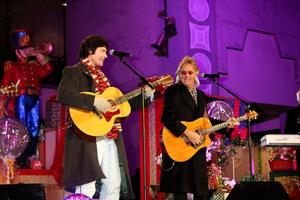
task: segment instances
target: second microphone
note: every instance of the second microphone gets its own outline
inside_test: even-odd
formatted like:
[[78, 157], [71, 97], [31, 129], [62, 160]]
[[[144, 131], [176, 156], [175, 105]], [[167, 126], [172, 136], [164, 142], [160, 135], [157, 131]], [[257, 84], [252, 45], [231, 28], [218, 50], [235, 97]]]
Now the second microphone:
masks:
[[109, 52], [110, 56], [111, 55], [117, 56], [121, 58], [122, 57], [131, 57], [132, 55], [131, 54], [127, 52], [117, 51], [115, 49], [111, 49]]

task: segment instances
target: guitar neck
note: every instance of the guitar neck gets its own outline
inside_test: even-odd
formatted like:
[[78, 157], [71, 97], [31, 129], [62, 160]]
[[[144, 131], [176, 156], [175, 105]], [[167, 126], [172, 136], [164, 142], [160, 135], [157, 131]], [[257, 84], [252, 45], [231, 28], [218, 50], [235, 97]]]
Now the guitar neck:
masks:
[[141, 89], [137, 89], [124, 95], [120, 97], [115, 100], [117, 104], [122, 104], [124, 102], [128, 101], [128, 100], [133, 98], [139, 95], [140, 93], [141, 95]]
[[[200, 131], [201, 134], [209, 134], [217, 131], [227, 127], [229, 123], [229, 121], [228, 121], [221, 123], [211, 127], [212, 128], [205, 129]], [[238, 122], [243, 121], [248, 119], [248, 116], [246, 115], [242, 115], [244, 116], [241, 116], [237, 118], [236, 118]]]
[[[130, 99], [131, 99], [139, 95], [140, 93], [141, 95], [141, 88], [139, 88], [135, 90], [124, 95], [120, 97], [115, 100], [118, 103], [116, 104], [120, 104], [129, 100]], [[160, 80], [158, 80], [152, 83], [149, 83], [154, 87], [155, 87], [160, 84]]]

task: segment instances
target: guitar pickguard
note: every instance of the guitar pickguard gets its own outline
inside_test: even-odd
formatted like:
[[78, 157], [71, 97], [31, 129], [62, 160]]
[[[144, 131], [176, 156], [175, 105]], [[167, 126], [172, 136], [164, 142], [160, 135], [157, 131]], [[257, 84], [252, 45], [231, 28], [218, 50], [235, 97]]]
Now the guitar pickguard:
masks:
[[108, 112], [102, 113], [102, 115], [106, 120], [107, 122], [111, 120], [113, 116], [120, 114], [120, 109], [115, 110], [117, 111], [112, 112]]

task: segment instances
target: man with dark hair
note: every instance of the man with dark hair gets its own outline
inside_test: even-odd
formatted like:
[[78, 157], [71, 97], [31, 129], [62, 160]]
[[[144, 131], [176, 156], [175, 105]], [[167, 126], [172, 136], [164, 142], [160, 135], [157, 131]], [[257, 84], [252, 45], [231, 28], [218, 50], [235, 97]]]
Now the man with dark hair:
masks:
[[[101, 180], [100, 197], [101, 200], [133, 199], [134, 196], [131, 185], [123, 139], [121, 133], [121, 122], [114, 122], [113, 128], [105, 135], [93, 137], [80, 131], [75, 125], [71, 126], [67, 131], [65, 137], [64, 168], [63, 176], [65, 188], [75, 187], [76, 193], [82, 193], [92, 198], [96, 190], [95, 185], [96, 180]], [[90, 92], [102, 94], [111, 84], [105, 74], [101, 71], [104, 61], [107, 57], [108, 44], [103, 37], [96, 35], [92, 35], [85, 38], [80, 45], [80, 61], [73, 66], [64, 68], [63, 76], [59, 86], [57, 100], [68, 106], [88, 111], [92, 111], [96, 110], [97, 113], [105, 114], [112, 109], [111, 102], [99, 95], [90, 95], [80, 93], [82, 92]], [[132, 110], [138, 109], [142, 105], [141, 95], [128, 100]], [[145, 87], [146, 93], [146, 103], [149, 102], [149, 97], [155, 92], [148, 87]], [[82, 119], [87, 121], [90, 119]], [[120, 190], [122, 193], [120, 197]]]

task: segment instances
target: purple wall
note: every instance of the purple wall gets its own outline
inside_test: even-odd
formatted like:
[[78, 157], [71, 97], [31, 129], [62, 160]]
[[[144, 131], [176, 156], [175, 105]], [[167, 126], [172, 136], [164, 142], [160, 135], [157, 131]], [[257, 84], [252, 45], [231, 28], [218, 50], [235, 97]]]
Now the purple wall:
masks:
[[[236, 0], [232, 1], [215, 1], [215, 27], [217, 42], [217, 51], [216, 53], [219, 71], [227, 72], [228, 76], [223, 83], [226, 87], [230, 88], [247, 101], [254, 102], [290, 106], [297, 106], [295, 91], [300, 90], [300, 65], [299, 61], [300, 55], [300, 39], [299, 30], [300, 15], [297, 11], [300, 7], [300, 2], [291, 0], [287, 1], [241, 1]], [[277, 119], [272, 123], [268, 122], [263, 125], [254, 126], [254, 131], [274, 129], [280, 129], [284, 123]], [[229, 96], [224, 90], [220, 89], [220, 95]]]
[[225, 83], [230, 87], [236, 88], [242, 97], [251, 101], [296, 106], [295, 92], [300, 88], [300, 63], [295, 61], [300, 58], [300, 37], [297, 33], [300, 31], [299, 22], [300, 18], [298, 10], [300, 6], [300, 2], [292, 1], [237, 1], [216, 1], [216, 36], [218, 40], [217, 47], [218, 65], [220, 71], [224, 71], [229, 73], [228, 81]]
[[[192, 56], [199, 53], [207, 57], [210, 64], [209, 72], [213, 71], [226, 72], [229, 76], [221, 82], [245, 99], [249, 101], [290, 106], [296, 106], [295, 91], [300, 88], [299, 49], [300, 44], [299, 25], [300, 13], [296, 11], [300, 9], [300, 3], [293, 0], [261, 1], [248, 0], [244, 1], [236, 0], [214, 1], [196, 0], [184, 1], [168, 1], [168, 16], [175, 16], [178, 33], [169, 43], [169, 57], [157, 57], [153, 55], [154, 49], [149, 46], [156, 41], [163, 28], [163, 21], [157, 17], [157, 12], [163, 9], [163, 1], [111, 0], [96, 1], [90, 0], [68, 1], [67, 14], [67, 56], [69, 66], [78, 61], [79, 42], [88, 34], [101, 34], [109, 40], [111, 48], [130, 52], [135, 56], [128, 59], [128, 63], [138, 70], [142, 75], [148, 76], [156, 74], [160, 75], [168, 73], [174, 74], [178, 63], [182, 57], [188, 54]], [[120, 88], [125, 93], [135, 89], [138, 82], [137, 78], [114, 57], [109, 57], [103, 69], [116, 87]], [[124, 133], [130, 162], [131, 173], [134, 173], [139, 164], [138, 152], [139, 148], [138, 141], [138, 126], [137, 113], [133, 113], [125, 123]], [[209, 49], [193, 47], [191, 23], [197, 25], [193, 27], [209, 26], [208, 42], [204, 43]], [[206, 5], [210, 14], [202, 21], [196, 20], [191, 11], [196, 12], [190, 6], [201, 8]], [[214, 91], [219, 95], [230, 96], [222, 90], [215, 87]], [[208, 68], [203, 64], [202, 69]]]

